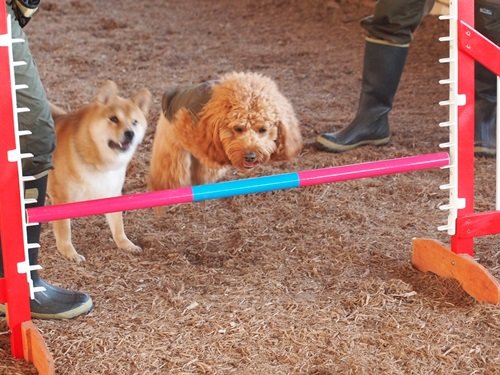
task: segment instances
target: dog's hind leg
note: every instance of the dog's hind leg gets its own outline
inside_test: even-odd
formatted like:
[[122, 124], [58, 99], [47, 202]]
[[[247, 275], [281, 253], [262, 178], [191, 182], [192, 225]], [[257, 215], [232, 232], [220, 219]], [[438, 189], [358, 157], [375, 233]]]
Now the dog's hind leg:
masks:
[[[150, 177], [149, 178], [149, 189], [153, 191], [170, 189], [174, 189], [186, 186], [190, 186], [192, 184], [191, 177], [191, 157], [189, 153], [184, 150], [178, 145], [172, 145], [170, 150], [162, 155], [161, 164], [162, 168], [158, 168], [158, 164], [154, 169], [152, 164]], [[165, 207], [156, 207], [153, 209], [156, 216], [163, 216], [165, 213]]]
[[149, 190], [153, 191], [176, 188], [183, 186], [188, 186], [191, 184], [190, 173], [190, 166], [191, 164], [190, 155], [179, 142], [177, 134], [173, 131], [173, 127], [161, 114], [157, 127], [152, 150], [148, 180], [148, 186]]
[[65, 257], [78, 263], [85, 261], [85, 256], [78, 254], [72, 243], [71, 236], [71, 224], [69, 219], [64, 220], [54, 221], [53, 224], [53, 229], [56, 241], [56, 246], [58, 251]]
[[[148, 187], [150, 191], [154, 191], [179, 188], [179, 187], [191, 185], [191, 156], [177, 141], [174, 134], [166, 132], [165, 129], [160, 129], [155, 138], [153, 148], [148, 179]], [[165, 211], [165, 207], [157, 207], [153, 209], [157, 216], [163, 215]], [[159, 124], [159, 126], [166, 126], [166, 124]]]
[[121, 249], [136, 253], [142, 251], [140, 247], [131, 242], [126, 235], [124, 231], [122, 212], [116, 212], [116, 213], [105, 214], [107, 220], [114, 240], [117, 246]]

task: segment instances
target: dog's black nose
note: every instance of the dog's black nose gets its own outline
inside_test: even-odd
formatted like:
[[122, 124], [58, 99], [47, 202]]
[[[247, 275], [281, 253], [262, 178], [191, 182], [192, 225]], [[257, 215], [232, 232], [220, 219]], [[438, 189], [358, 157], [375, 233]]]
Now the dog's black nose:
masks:
[[255, 152], [247, 152], [245, 155], [245, 161], [250, 162], [255, 162], [255, 161], [257, 158], [257, 156]]
[[127, 141], [131, 141], [134, 137], [135, 133], [132, 131], [130, 130], [126, 130], [124, 134], [125, 138]]

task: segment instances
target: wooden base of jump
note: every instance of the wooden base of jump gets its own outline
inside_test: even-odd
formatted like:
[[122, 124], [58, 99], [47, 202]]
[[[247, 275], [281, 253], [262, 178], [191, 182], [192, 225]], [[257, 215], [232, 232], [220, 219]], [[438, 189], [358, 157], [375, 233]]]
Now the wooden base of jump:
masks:
[[476, 300], [483, 303], [500, 304], [500, 284], [484, 267], [479, 264], [468, 254], [457, 254], [453, 252], [445, 245], [439, 241], [431, 239], [417, 239], [412, 240], [412, 257], [411, 261], [414, 267], [423, 272], [431, 272], [443, 278], [451, 278], [457, 280], [465, 291]]
[[55, 375], [55, 367], [53, 358], [47, 347], [43, 337], [36, 326], [30, 320], [22, 323], [22, 332], [24, 356], [24, 360], [33, 364], [37, 370], [39, 375]]

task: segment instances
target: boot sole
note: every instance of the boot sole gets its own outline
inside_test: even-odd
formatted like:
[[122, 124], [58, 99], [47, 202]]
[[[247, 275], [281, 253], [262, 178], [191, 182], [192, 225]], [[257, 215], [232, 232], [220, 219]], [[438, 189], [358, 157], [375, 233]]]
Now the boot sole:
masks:
[[[61, 319], [71, 319], [89, 312], [93, 309], [93, 303], [90, 297], [89, 300], [83, 304], [71, 310], [66, 311], [58, 313], [41, 313], [31, 312], [31, 318], [38, 319], [46, 320]], [[6, 304], [0, 304], [0, 315], [6, 315]]]
[[390, 137], [383, 138], [374, 140], [364, 140], [353, 144], [345, 145], [340, 144], [332, 142], [320, 136], [316, 137], [316, 146], [320, 149], [325, 151], [334, 152], [338, 153], [354, 149], [361, 146], [368, 145], [380, 146], [388, 144], [390, 140]]
[[495, 157], [496, 155], [496, 149], [492, 148], [477, 146], [476, 147], [475, 145], [474, 152], [477, 156], [486, 157]]

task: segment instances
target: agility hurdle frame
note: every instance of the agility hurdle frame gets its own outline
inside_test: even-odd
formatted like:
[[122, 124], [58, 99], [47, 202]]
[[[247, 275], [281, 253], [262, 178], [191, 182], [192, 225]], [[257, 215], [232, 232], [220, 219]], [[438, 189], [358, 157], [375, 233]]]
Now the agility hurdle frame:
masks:
[[[457, 279], [466, 292], [481, 302], [499, 304], [499, 284], [486, 269], [474, 261], [474, 237], [500, 233], [500, 211], [474, 213], [474, 77], [474, 60], [478, 61], [498, 75], [500, 71], [498, 47], [474, 30], [474, 0], [451, 1], [450, 15], [439, 17], [450, 21], [450, 36], [439, 39], [450, 42], [450, 56], [440, 62], [450, 63], [450, 79], [439, 82], [450, 85], [450, 99], [439, 104], [450, 106], [450, 120], [439, 125], [450, 127], [450, 141], [440, 146], [450, 148], [449, 153], [444, 152], [330, 168], [216, 183], [150, 193], [142, 193], [97, 200], [26, 209], [21, 186], [29, 177], [22, 177], [20, 160], [27, 155], [20, 154], [19, 137], [28, 134], [18, 131], [16, 114], [24, 110], [16, 107], [15, 90], [24, 88], [14, 84], [13, 68], [18, 62], [12, 62], [11, 47], [13, 41], [10, 36], [4, 2], [0, 2], [0, 97], [7, 99], [0, 106], [0, 171], [0, 228], [4, 266], [4, 277], [0, 279], [0, 302], [7, 304], [7, 320], [10, 330], [12, 355], [33, 363], [40, 374], [54, 374], [54, 362], [40, 333], [30, 320], [29, 299], [37, 291], [33, 289], [29, 271], [40, 267], [28, 263], [27, 248], [39, 245], [26, 243], [26, 226], [59, 219], [190, 202], [283, 189], [303, 187], [327, 183], [435, 168], [450, 168], [450, 182], [441, 188], [450, 190], [450, 204], [441, 207], [450, 211], [448, 224], [439, 228], [451, 234], [451, 251], [445, 245], [431, 239], [413, 239], [412, 262], [418, 269]], [[500, 204], [500, 186], [497, 190], [497, 211]]]
[[[440, 188], [450, 190], [450, 203], [440, 208], [449, 211], [448, 224], [437, 228], [451, 235], [451, 249], [437, 241], [426, 239], [413, 239], [412, 263], [419, 270], [432, 272], [443, 277], [457, 279], [464, 290], [480, 302], [500, 304], [500, 284], [488, 271], [474, 260], [474, 238], [482, 236], [500, 233], [500, 155], [497, 151], [496, 196], [496, 211], [478, 213], [474, 211], [474, 124], [475, 90], [474, 65], [476, 60], [498, 76], [500, 75], [500, 53], [498, 47], [474, 29], [474, 0], [450, 0], [450, 15], [439, 16], [440, 19], [449, 21], [449, 36], [440, 38], [440, 41], [450, 42], [450, 56], [439, 61], [443, 63], [449, 63], [450, 78], [439, 82], [450, 86], [450, 99], [439, 103], [449, 107], [449, 120], [439, 125], [450, 128], [450, 137], [449, 142], [439, 146], [450, 149], [450, 182]], [[498, 105], [499, 80], [497, 77], [497, 150], [500, 143], [500, 123]]]
[[0, 303], [5, 303], [7, 323], [10, 331], [11, 353], [14, 358], [22, 358], [34, 364], [40, 374], [50, 375], [54, 373], [54, 361], [39, 331], [31, 320], [29, 298], [42, 289], [33, 287], [30, 271], [42, 268], [37, 265], [30, 265], [28, 258], [28, 248], [39, 247], [39, 244], [27, 242], [25, 212], [25, 205], [33, 202], [24, 198], [22, 184], [26, 181], [33, 180], [32, 176], [22, 176], [21, 159], [33, 156], [29, 154], [21, 154], [19, 143], [19, 138], [31, 133], [26, 131], [19, 131], [17, 120], [17, 113], [30, 110], [26, 108], [17, 108], [15, 91], [28, 88], [24, 85], [15, 85], [14, 78], [14, 67], [25, 64], [23, 61], [13, 61], [12, 52], [12, 44], [25, 42], [12, 39], [10, 27], [10, 18], [7, 14], [5, 1], [0, 1], [0, 97], [2, 101], [0, 108], [0, 126], [1, 132], [0, 145], [0, 234], [2, 251], [4, 276], [0, 279]]

